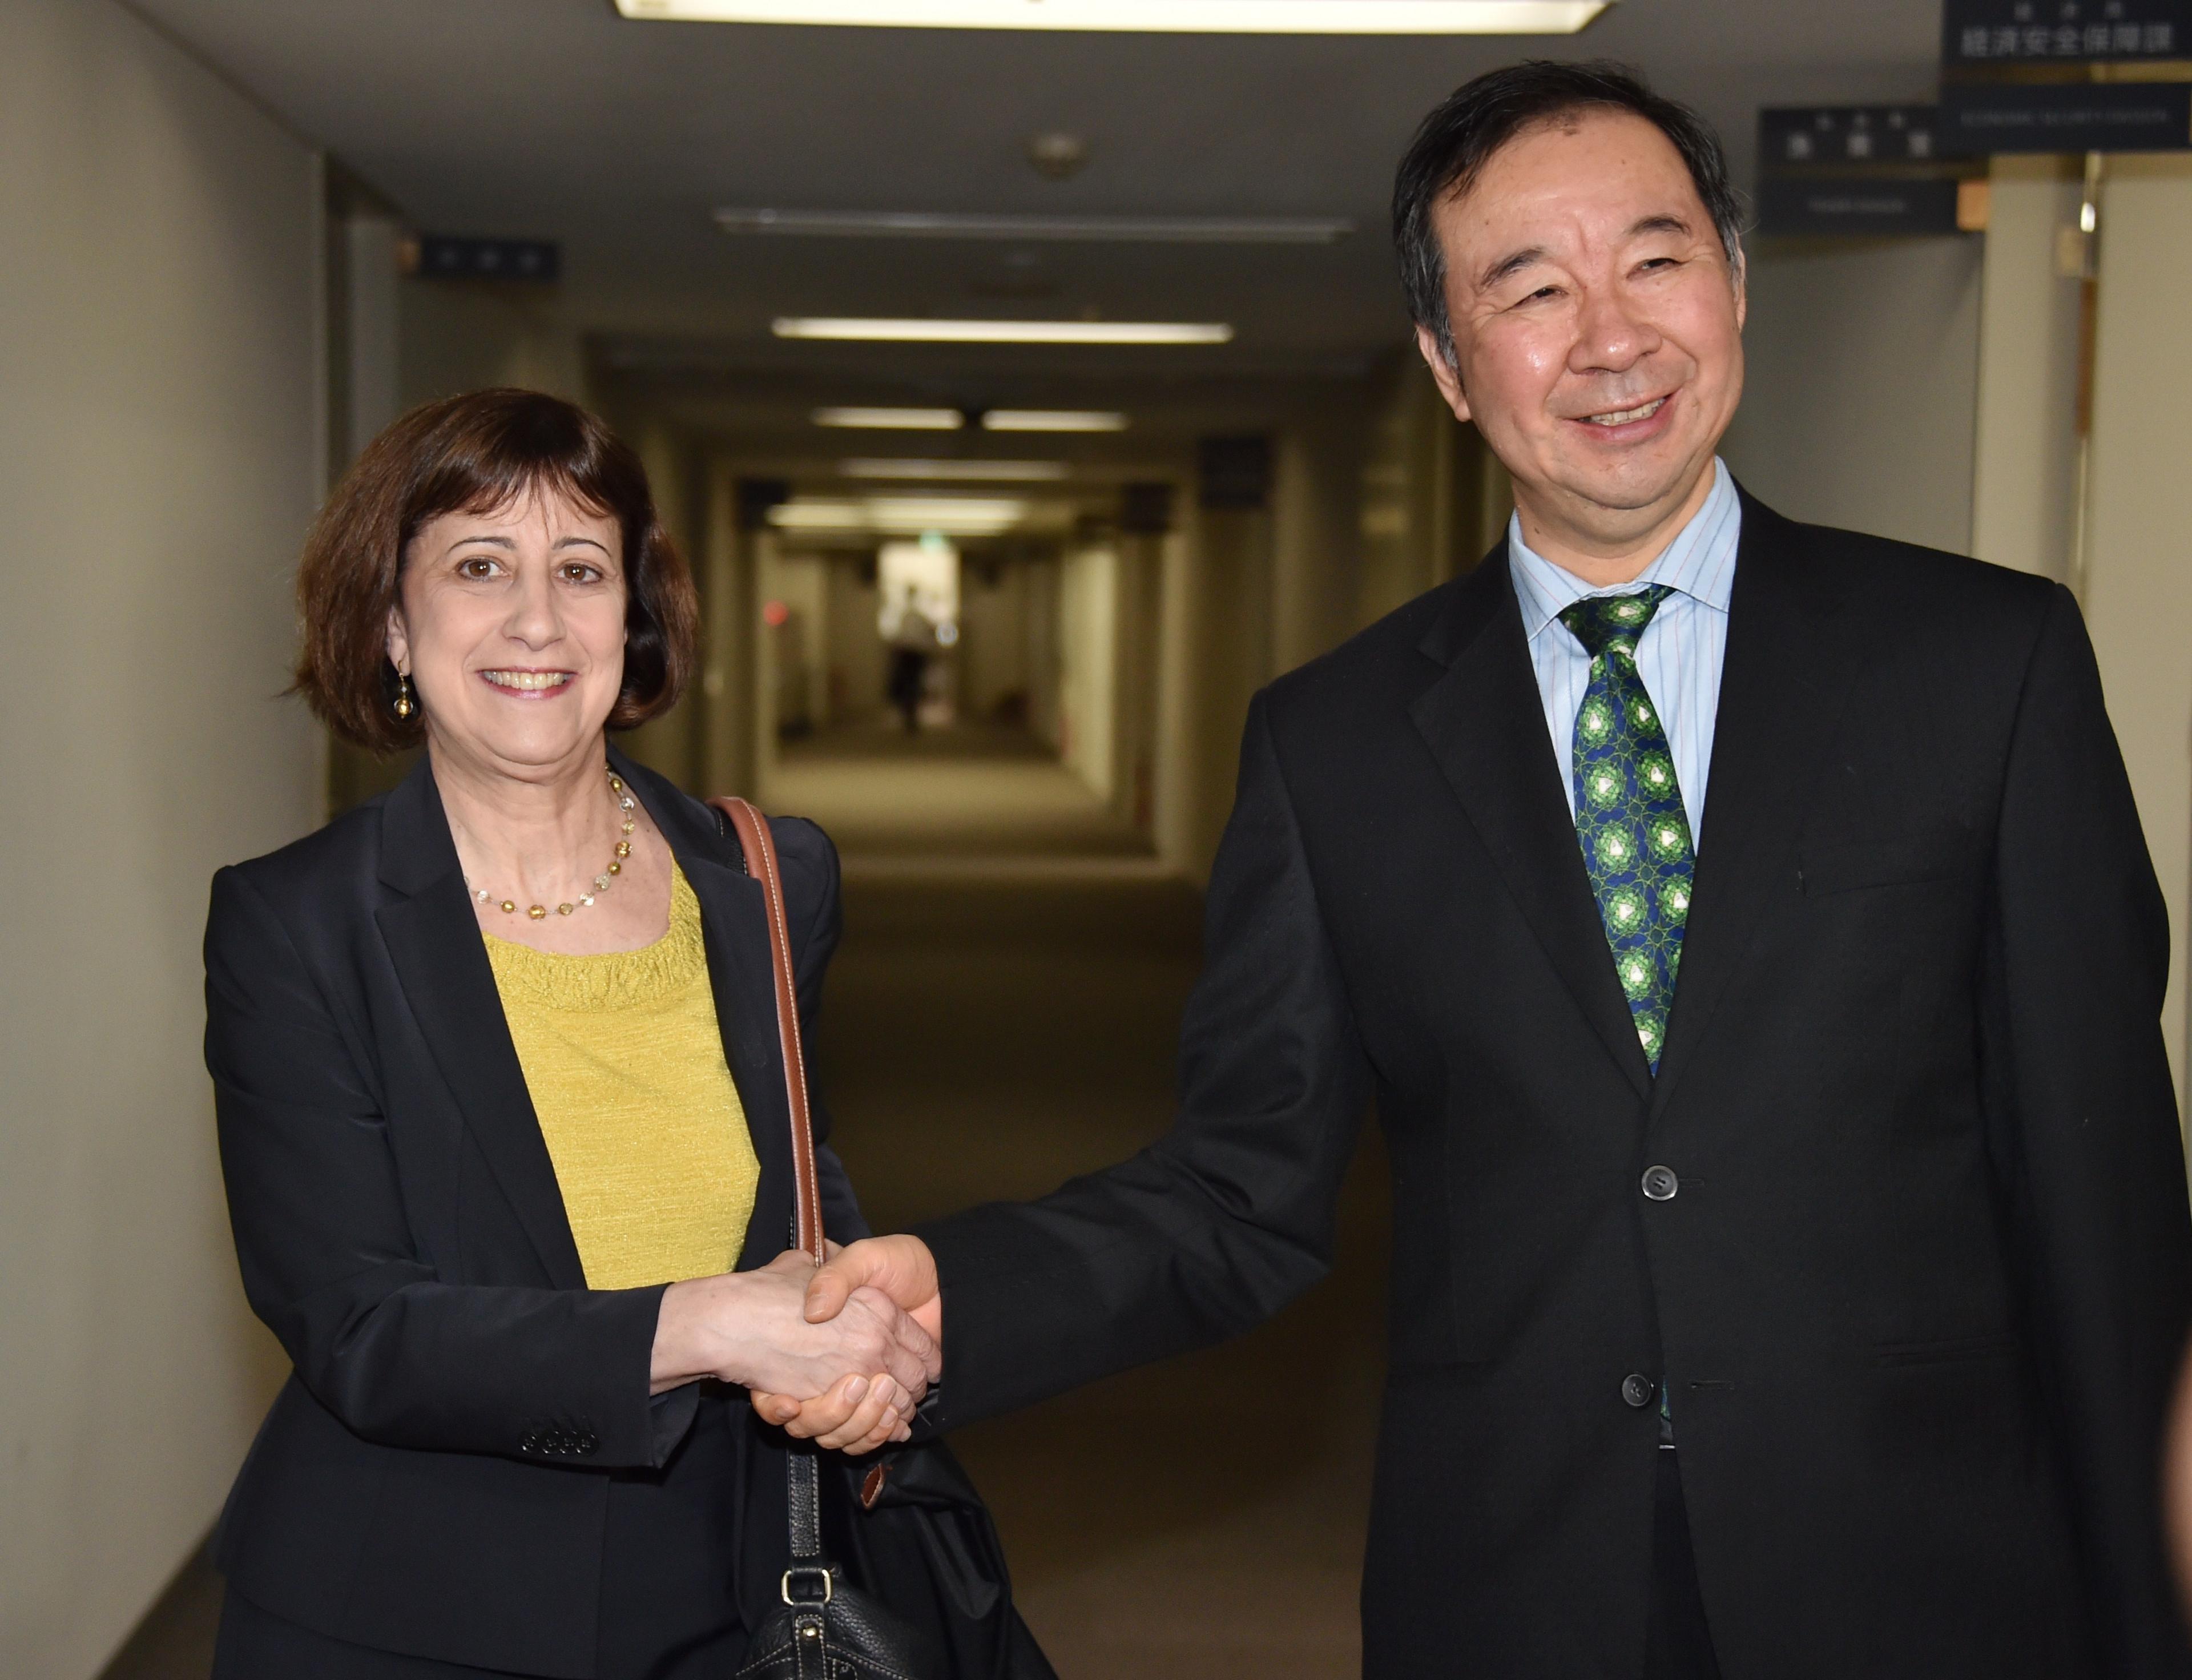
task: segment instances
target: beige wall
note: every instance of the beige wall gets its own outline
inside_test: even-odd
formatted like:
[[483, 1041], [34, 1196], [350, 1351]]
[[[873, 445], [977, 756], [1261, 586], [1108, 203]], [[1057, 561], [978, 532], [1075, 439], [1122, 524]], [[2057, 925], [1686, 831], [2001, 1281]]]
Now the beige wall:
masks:
[[1990, 169], [1991, 211], [1984, 243], [1975, 442], [1972, 551], [1980, 559], [2062, 580], [2069, 579], [2075, 541], [2077, 454], [2076, 420], [2082, 241], [2077, 226], [2082, 189], [2081, 172], [2069, 160], [2044, 156], [1995, 158]]
[[[859, 556], [832, 556], [828, 570], [826, 685], [831, 694], [831, 722], [857, 723], [877, 718], [886, 711], [888, 647], [879, 633], [880, 591], [871, 569], [865, 574]], [[1014, 586], [1022, 596], [1021, 617], [1025, 618], [1026, 581], [1023, 567]], [[1019, 663], [1026, 664], [1026, 625], [1022, 622]]]
[[[1029, 695], [1028, 565], [962, 560], [960, 640], [955, 653], [958, 670], [961, 717], [979, 722], [992, 717], [1008, 695]], [[880, 641], [872, 615], [865, 622], [832, 629], [832, 643], [860, 642], [880, 655]]]
[[2082, 597], [2114, 722], [2138, 797], [2147, 839], [2171, 911], [2172, 978], [2164, 1023], [2183, 1109], [2192, 1046], [2187, 1043], [2188, 943], [2192, 943], [2192, 470], [2182, 404], [2192, 385], [2192, 318], [2187, 316], [2188, 276], [2192, 274], [2192, 158], [2128, 157], [2112, 160], [2102, 200], [2099, 293], [2087, 563]]
[[1746, 394], [1722, 452], [1743, 484], [1785, 515], [1961, 552], [1969, 551], [1983, 241], [1974, 237], [1794, 243], [1763, 247], [1750, 258]]
[[1361, 500], [1366, 408], [1358, 391], [1335, 392], [1315, 414], [1295, 421], [1278, 434], [1274, 449], [1272, 495], [1274, 520], [1272, 658], [1275, 671], [1293, 669], [1337, 645], [1356, 629], [1361, 568]]
[[0, 616], [0, 770], [9, 790], [7, 960], [0, 968], [0, 1671], [13, 1680], [77, 1680], [94, 1673], [209, 1526], [282, 1367], [243, 1306], [225, 1222], [203, 1058], [201, 933], [214, 867], [277, 846], [317, 820], [317, 744], [299, 707], [277, 698], [292, 642], [288, 575], [317, 494], [317, 167], [305, 148], [108, 0], [43, 0], [0, 9], [0, 246], [10, 254], [0, 317], [0, 504], [9, 520], [8, 610]]
[[[709, 580], [699, 555], [705, 508], [700, 494], [704, 474], [693, 446], [678, 429], [656, 418], [632, 425], [613, 414], [608, 417], [641, 457], [660, 521], [692, 569], [697, 586], [704, 595]], [[695, 791], [722, 791], [701, 788], [705, 755], [705, 708], [695, 689], [689, 687], [670, 711], [620, 736], [619, 743], [641, 762]], [[542, 386], [582, 401], [584, 393], [566, 388]]]
[[471, 389], [507, 385], [545, 391], [577, 401], [587, 401], [584, 360], [578, 334], [564, 317], [561, 290], [553, 285], [409, 278], [400, 283], [397, 306], [400, 323], [400, 397], [403, 408]]
[[1355, 505], [1359, 556], [1352, 606], [1356, 625], [1367, 625], [1474, 565], [1503, 534], [1512, 505], [1504, 471], [1473, 427], [1456, 421], [1413, 346], [1397, 352], [1372, 380]]
[[1101, 800], [1110, 801], [1116, 788], [1120, 574], [1119, 555], [1110, 546], [1076, 548], [1064, 557], [1059, 595], [1059, 698], [1062, 760]]

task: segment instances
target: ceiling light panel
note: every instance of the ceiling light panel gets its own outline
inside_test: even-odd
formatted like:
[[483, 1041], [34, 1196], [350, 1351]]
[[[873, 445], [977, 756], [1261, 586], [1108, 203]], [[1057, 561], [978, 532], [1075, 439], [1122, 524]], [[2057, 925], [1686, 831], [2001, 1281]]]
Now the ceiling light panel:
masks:
[[1105, 322], [848, 317], [779, 317], [771, 324], [774, 336], [785, 339], [878, 342], [973, 343], [1040, 345], [1145, 346], [1214, 345], [1230, 341], [1235, 333], [1230, 323], [1215, 323]]
[[842, 211], [727, 208], [715, 211], [715, 220], [725, 232], [767, 236], [900, 237], [972, 241], [1331, 245], [1355, 231], [1355, 223], [1337, 218], [1147, 217]]
[[1462, 35], [1560, 35], [1578, 31], [1607, 8], [1607, 0], [616, 0], [622, 15], [636, 20], [906, 27], [1207, 33], [1442, 36]]
[[834, 534], [916, 535], [932, 532], [948, 536], [979, 537], [999, 534], [1019, 523], [1028, 511], [1028, 503], [1016, 499], [932, 496], [873, 496], [855, 500], [799, 498], [770, 509], [768, 517], [773, 526], [789, 534]]
[[916, 532], [935, 530], [945, 534], [990, 535], [1016, 524], [1027, 511], [1027, 503], [1016, 500], [979, 500], [969, 498], [916, 497], [895, 498], [874, 497], [865, 504], [877, 530]]
[[964, 425], [964, 416], [957, 409], [879, 407], [831, 407], [815, 409], [810, 417], [815, 426], [853, 429], [934, 431], [957, 431]]
[[939, 482], [1041, 482], [1063, 480], [1069, 475], [1068, 465], [1064, 461], [1025, 460], [859, 459], [841, 461], [839, 473], [848, 477], [883, 480], [928, 480]]
[[986, 431], [1004, 433], [1106, 433], [1127, 430], [1128, 418], [1122, 413], [1101, 411], [990, 409], [982, 414], [981, 424]]

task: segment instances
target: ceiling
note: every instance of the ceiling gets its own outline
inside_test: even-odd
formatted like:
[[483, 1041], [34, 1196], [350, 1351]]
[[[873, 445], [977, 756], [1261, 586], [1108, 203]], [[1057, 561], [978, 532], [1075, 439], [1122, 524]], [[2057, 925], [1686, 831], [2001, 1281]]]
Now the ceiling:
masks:
[[[1575, 37], [1424, 39], [1150, 36], [813, 28], [625, 21], [600, 0], [128, 0], [131, 4], [390, 197], [422, 231], [557, 238], [563, 246], [562, 306], [612, 363], [668, 380], [746, 370], [842, 387], [862, 374], [1057, 390], [1078, 380], [1238, 380], [1346, 369], [1401, 342], [1404, 325], [1385, 243], [1384, 204], [1395, 160], [1422, 113], [1472, 73], [1527, 54], [1623, 58], [1716, 122], [1745, 180], [1758, 105], [1926, 98], [1936, 75], [1938, 6], [1904, 0], [1624, 0]], [[837, 209], [1349, 217], [1359, 231], [1329, 247], [1036, 245], [724, 235], [711, 217], [722, 205]], [[1239, 332], [1229, 346], [1157, 351], [908, 350], [776, 344], [767, 323], [779, 313], [1070, 315], [1231, 320]], [[1025, 159], [1029, 137], [1059, 129], [1086, 139], [1091, 161], [1070, 181], [1044, 180]]]

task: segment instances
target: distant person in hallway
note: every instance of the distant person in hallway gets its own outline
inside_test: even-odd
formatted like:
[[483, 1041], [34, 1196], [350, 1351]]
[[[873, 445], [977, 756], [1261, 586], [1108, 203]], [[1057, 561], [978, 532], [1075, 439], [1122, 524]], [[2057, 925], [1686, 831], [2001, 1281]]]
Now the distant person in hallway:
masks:
[[919, 606], [913, 586], [908, 586], [889, 633], [891, 656], [888, 679], [888, 696], [901, 715], [905, 730], [909, 734], [919, 733], [920, 709], [925, 697], [928, 666], [937, 643], [935, 626]]
[[[817, 1277], [810, 1312], [881, 1285], [943, 1342], [945, 1420], [980, 1418], [1255, 1324], [1321, 1275], [1358, 1117], [1373, 1096], [1394, 1163], [1390, 1357], [1362, 1603], [1367, 1680], [1420, 1676], [2128, 1679], [2192, 1674], [2161, 1534], [2159, 1442], [2192, 1302], [2192, 1217], [2160, 1015], [2167, 963], [2165, 914], [2075, 601], [2046, 580], [1781, 516], [1741, 489], [1715, 453], [1743, 391], [1745, 294], [1739, 209], [1713, 134], [1617, 66], [1527, 63], [1471, 81], [1428, 117], [1398, 170], [1395, 231], [1419, 346], [1441, 391], [1513, 475], [1516, 517], [1481, 564], [1263, 691], [1249, 709], [1236, 805], [1209, 885], [1206, 973], [1184, 1022], [1178, 1124], [1142, 1156], [1026, 1205], [993, 1205], [848, 1249]], [[796, 1428], [829, 1428], [840, 1408], [760, 1399]]]
[[[933, 1343], [875, 1290], [828, 1326], [802, 1316], [808, 1260], [786, 1254], [793, 1174], [764, 898], [715, 812], [608, 746], [607, 734], [665, 711], [694, 666], [696, 598], [635, 456], [582, 409], [539, 393], [490, 390], [416, 409], [371, 444], [328, 501], [302, 562], [300, 691], [330, 728], [366, 748], [426, 747], [407, 781], [304, 840], [216, 876], [207, 934], [208, 1047], [233, 1230], [248, 1296], [294, 1364], [235, 1485], [216, 1545], [228, 1589], [214, 1670], [218, 1680], [441, 1680], [486, 1674], [720, 1680], [735, 1669], [756, 1620], [777, 1604], [788, 1554], [784, 1437], [752, 1420], [744, 1384], [825, 1393], [842, 1419], [822, 1445], [869, 1448], [901, 1438], [935, 1369]], [[812, 1016], [839, 929], [837, 859], [819, 830], [776, 820], [802, 1014]], [[840, 1163], [818, 1147], [826, 1230], [846, 1240], [865, 1230]]]

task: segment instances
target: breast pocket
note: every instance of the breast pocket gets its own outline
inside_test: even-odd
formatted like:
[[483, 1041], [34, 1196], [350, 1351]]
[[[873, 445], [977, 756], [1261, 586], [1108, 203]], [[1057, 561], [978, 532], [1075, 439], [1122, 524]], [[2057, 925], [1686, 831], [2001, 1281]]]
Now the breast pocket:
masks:
[[1975, 855], [1972, 835], [1962, 828], [1944, 828], [1888, 840], [1807, 848], [1800, 854], [1799, 871], [1803, 893], [1812, 898], [1857, 890], [1908, 885], [1945, 878], [1963, 872]]

